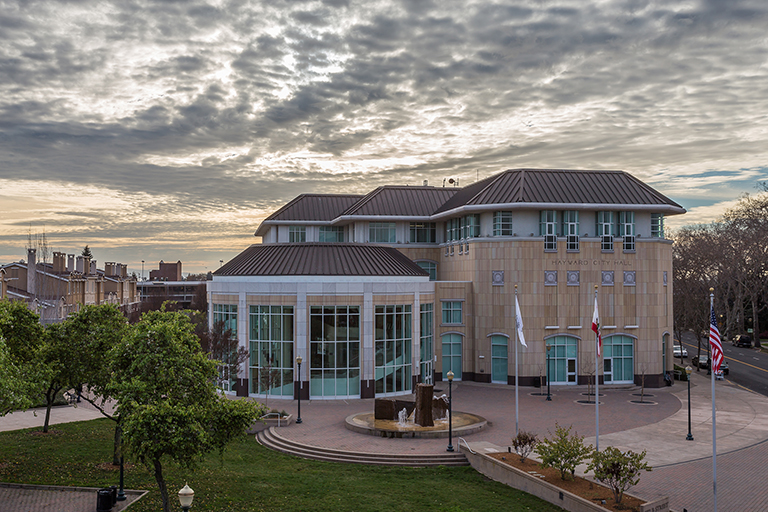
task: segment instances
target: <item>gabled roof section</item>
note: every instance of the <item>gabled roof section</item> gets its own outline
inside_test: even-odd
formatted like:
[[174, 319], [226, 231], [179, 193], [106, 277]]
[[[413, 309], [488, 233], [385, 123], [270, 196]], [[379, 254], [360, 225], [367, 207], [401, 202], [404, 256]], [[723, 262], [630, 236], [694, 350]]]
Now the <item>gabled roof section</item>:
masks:
[[302, 194], [297, 197], [266, 218], [264, 222], [271, 221], [331, 221], [337, 217], [348, 208], [364, 196], [358, 195], [324, 194]]
[[343, 216], [372, 216], [429, 217], [443, 204], [456, 194], [459, 189], [453, 188], [439, 188], [428, 186], [384, 186], [376, 189], [365, 196], [345, 211]]
[[548, 203], [565, 204], [656, 205], [670, 207], [685, 212], [681, 206], [626, 172], [622, 171], [566, 170], [544, 169], [512, 169], [463, 188], [434, 213], [440, 213], [464, 206], [477, 205], [524, 203], [544, 204]]
[[254, 244], [214, 272], [214, 276], [400, 276], [422, 277], [429, 276], [427, 272], [394, 248], [382, 246], [342, 243], [294, 243], [292, 244]]

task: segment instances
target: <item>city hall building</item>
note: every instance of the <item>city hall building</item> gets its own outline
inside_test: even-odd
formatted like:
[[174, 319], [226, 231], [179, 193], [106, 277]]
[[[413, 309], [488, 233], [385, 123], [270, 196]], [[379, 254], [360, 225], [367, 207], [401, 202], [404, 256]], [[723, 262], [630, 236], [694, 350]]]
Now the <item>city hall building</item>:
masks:
[[[685, 209], [624, 171], [597, 171], [513, 169], [464, 187], [384, 186], [363, 195], [304, 194], [296, 198], [265, 219], [254, 234], [263, 238], [217, 270], [208, 284], [209, 321], [223, 321], [250, 352], [250, 359], [230, 381], [229, 390], [241, 395], [313, 399], [366, 398], [410, 394], [418, 382], [442, 381], [450, 369], [458, 380], [514, 384], [515, 292], [519, 298], [527, 347], [518, 346], [519, 384], [529, 387], [543, 382], [548, 373], [552, 385], [586, 384], [595, 374], [595, 337], [590, 327], [597, 289], [604, 350], [597, 372], [603, 384], [639, 383], [644, 376], [647, 387], [662, 386], [665, 372], [671, 370], [672, 296], [672, 242], [664, 237], [664, 216], [684, 213]], [[303, 359], [300, 374], [295, 361], [298, 355]]]

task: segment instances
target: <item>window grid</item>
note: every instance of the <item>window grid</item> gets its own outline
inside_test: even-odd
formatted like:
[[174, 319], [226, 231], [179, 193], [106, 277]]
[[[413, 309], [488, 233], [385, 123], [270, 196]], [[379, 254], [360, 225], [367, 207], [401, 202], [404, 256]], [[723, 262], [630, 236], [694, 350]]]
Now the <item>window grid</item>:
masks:
[[250, 388], [250, 394], [287, 396], [293, 396], [293, 387], [294, 375], [293, 371], [294, 353], [294, 312], [292, 306], [252, 305], [249, 309], [249, 328], [250, 360], [249, 364]]
[[436, 243], [436, 224], [428, 222], [410, 222], [410, 243]]
[[579, 211], [564, 211], [562, 216], [563, 228], [563, 232], [566, 237], [566, 250], [572, 252], [579, 252]]
[[512, 211], [500, 211], [498, 212], [494, 212], [493, 231], [493, 236], [513, 236], [512, 215]]
[[369, 241], [376, 243], [396, 243], [396, 224], [393, 222], [369, 222]]
[[306, 226], [289, 226], [289, 242], [292, 243], [302, 242], [306, 242]]
[[319, 241], [322, 242], [327, 242], [331, 243], [340, 242], [344, 242], [344, 227], [340, 226], [320, 226]]
[[437, 263], [430, 261], [417, 261], [416, 263], [424, 270], [428, 272], [430, 281], [436, 281], [437, 271]]
[[544, 236], [544, 250], [548, 252], [557, 251], [557, 212], [552, 210], [545, 210], [540, 212], [540, 236]]
[[[214, 325], [222, 321], [224, 331], [231, 330], [232, 336], [237, 337], [237, 313], [238, 305], [217, 304], [213, 304], [213, 319]], [[219, 380], [222, 390], [227, 391], [233, 391], [236, 377], [236, 375], [229, 375], [230, 367], [226, 365], [218, 367], [219, 373]]]
[[463, 302], [459, 301], [442, 301], [442, 323], [447, 325], [450, 324], [454, 324], [458, 325], [462, 324], [462, 312]]
[[434, 352], [433, 335], [434, 313], [434, 307], [432, 303], [420, 304], [420, 373], [423, 383], [429, 384], [433, 384], [433, 362]]
[[412, 364], [411, 354], [412, 336], [412, 318], [411, 305], [376, 305], [374, 317], [375, 365], [375, 395], [400, 394], [411, 390]]
[[623, 248], [624, 252], [635, 252], [635, 231], [634, 212], [619, 212], [619, 222], [620, 234], [623, 238]]
[[660, 238], [664, 238], [664, 218], [663, 214], [657, 213], [651, 213], [651, 237]]
[[351, 397], [360, 396], [360, 306], [311, 306], [310, 314], [310, 396], [319, 398]]
[[596, 230], [597, 234], [601, 239], [601, 252], [613, 252], [614, 215], [613, 212], [607, 211], [597, 211], [597, 223]]

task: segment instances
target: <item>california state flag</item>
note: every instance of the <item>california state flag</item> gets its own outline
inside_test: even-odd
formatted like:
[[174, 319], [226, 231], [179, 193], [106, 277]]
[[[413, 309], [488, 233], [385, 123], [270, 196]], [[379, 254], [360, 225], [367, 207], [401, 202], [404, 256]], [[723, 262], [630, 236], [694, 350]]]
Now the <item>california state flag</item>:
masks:
[[591, 327], [597, 336], [597, 355], [601, 356], [602, 337], [600, 330], [600, 323], [598, 309], [597, 294], [595, 294], [595, 301], [594, 310]]

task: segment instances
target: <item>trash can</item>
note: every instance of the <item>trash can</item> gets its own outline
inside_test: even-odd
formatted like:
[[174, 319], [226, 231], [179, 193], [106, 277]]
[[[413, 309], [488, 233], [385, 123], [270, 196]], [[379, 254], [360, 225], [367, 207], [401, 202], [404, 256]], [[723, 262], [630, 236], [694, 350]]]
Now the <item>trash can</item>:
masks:
[[118, 487], [115, 485], [113, 485], [109, 487], [109, 488], [111, 492], [112, 502], [112, 506], [114, 506], [117, 502]]
[[112, 497], [112, 491], [108, 488], [102, 488], [97, 491], [97, 512], [110, 512], [113, 506]]

